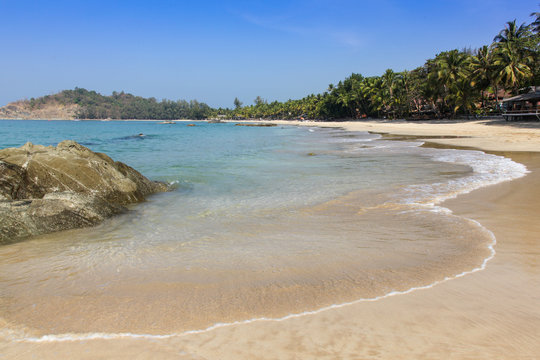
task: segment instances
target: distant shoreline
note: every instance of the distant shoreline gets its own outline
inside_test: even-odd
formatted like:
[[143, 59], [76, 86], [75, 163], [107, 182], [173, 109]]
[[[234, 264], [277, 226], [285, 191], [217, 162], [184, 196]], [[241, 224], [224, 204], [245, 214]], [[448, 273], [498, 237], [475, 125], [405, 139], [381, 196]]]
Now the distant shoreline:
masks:
[[[496, 119], [476, 120], [437, 120], [415, 121], [396, 120], [326, 121], [272, 120], [240, 120], [224, 119], [223, 122], [239, 122], [272, 123], [279, 125], [284, 125], [343, 128], [349, 131], [364, 131], [401, 136], [411, 136], [427, 142], [443, 145], [478, 149], [487, 151], [504, 152], [540, 152], [540, 122], [535, 121], [525, 122], [508, 122]], [[166, 120], [160, 119], [79, 119], [73, 120], [51, 119], [31, 120], [34, 121], [106, 121], [149, 122], [161, 122]], [[189, 122], [207, 122], [212, 120], [177, 119], [171, 121], [184, 123]], [[5, 120], [24, 121], [28, 119], [0, 119], [0, 121]]]
[[198, 120], [182, 119], [173, 120], [155, 119], [12, 119], [0, 118], [0, 121], [38, 121], [42, 122], [51, 121], [59, 121], [82, 122], [154, 122], [158, 123], [162, 122], [167, 121], [178, 123], [201, 122], [209, 122], [209, 119]]

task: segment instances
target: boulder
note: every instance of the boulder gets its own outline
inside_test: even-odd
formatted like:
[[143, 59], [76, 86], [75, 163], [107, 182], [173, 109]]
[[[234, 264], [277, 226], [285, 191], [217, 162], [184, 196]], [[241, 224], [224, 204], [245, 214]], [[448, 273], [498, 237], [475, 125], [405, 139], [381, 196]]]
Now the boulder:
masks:
[[127, 204], [143, 201], [147, 195], [168, 190], [167, 184], [151, 181], [126, 164], [114, 161], [107, 155], [95, 152], [73, 141], [68, 140], [60, 143], [55, 147], [38, 145], [28, 143], [19, 148], [9, 148], [0, 150], [0, 243], [10, 242], [25, 237], [57, 231], [94, 225], [113, 215], [124, 211]]

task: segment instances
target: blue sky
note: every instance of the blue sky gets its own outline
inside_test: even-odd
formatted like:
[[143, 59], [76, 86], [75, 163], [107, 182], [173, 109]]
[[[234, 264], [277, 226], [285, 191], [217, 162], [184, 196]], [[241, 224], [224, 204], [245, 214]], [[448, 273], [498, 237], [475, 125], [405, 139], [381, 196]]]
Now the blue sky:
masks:
[[0, 0], [0, 105], [19, 99], [41, 96], [80, 86], [106, 94], [123, 90], [140, 96], [173, 99], [196, 99], [212, 106], [232, 107], [235, 96], [248, 105], [257, 95], [269, 100], [286, 100], [324, 91], [330, 83], [336, 83], [354, 72], [366, 75], [381, 75], [388, 67], [398, 71], [416, 68], [440, 51], [487, 45], [509, 20], [517, 19], [519, 23], [531, 21], [530, 12], [540, 11], [540, 0], [421, 0], [415, 1], [381, 0], [243, 1], [180, 1], [164, 0], [142, 1], [77, 1], [54, 1]]

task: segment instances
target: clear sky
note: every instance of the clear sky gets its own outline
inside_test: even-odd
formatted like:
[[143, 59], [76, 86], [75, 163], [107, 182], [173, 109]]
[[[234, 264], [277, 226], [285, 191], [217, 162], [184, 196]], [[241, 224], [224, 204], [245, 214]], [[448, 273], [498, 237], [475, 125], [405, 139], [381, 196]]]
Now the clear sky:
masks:
[[354, 72], [369, 76], [382, 74], [388, 67], [397, 71], [414, 69], [439, 52], [456, 48], [477, 47], [490, 43], [508, 20], [531, 23], [530, 12], [540, 11], [539, 0], [290, 0], [261, 1], [257, 0], [176, 1], [168, 0], [130, 1], [72, 0], [0, 0], [0, 105], [19, 99], [41, 96], [76, 87], [82, 87], [108, 95], [114, 90], [129, 92], [139, 96], [173, 99], [196, 99], [212, 106], [232, 107], [235, 96], [248, 105], [257, 96], [282, 101], [324, 91], [330, 83], [336, 83]]

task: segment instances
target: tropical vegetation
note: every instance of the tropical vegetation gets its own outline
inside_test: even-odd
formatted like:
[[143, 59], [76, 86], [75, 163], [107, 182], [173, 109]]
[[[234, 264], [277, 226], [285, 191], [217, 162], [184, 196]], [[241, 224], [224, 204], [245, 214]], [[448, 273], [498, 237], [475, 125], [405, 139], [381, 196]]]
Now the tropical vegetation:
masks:
[[540, 32], [540, 12], [531, 14], [534, 20], [529, 24], [518, 25], [515, 20], [507, 23], [504, 29], [494, 37], [493, 43], [474, 50], [469, 49], [444, 51], [429, 59], [421, 66], [411, 71], [395, 72], [390, 69], [380, 76], [365, 76], [354, 73], [336, 85], [330, 84], [324, 93], [316, 95], [312, 94], [302, 99], [267, 103], [256, 99], [253, 105], [227, 110], [219, 109], [220, 113], [239, 118], [280, 118], [289, 119], [298, 118], [323, 119], [378, 117], [394, 118], [413, 117], [453, 117], [464, 114], [468, 115], [488, 114], [500, 111], [499, 106], [499, 96], [502, 90], [505, 95], [514, 95], [522, 91], [528, 91], [528, 87], [540, 84]]
[[122, 92], [113, 92], [111, 96], [104, 96], [94, 91], [90, 91], [82, 88], [76, 88], [73, 90], [65, 90], [59, 93], [29, 100], [29, 104], [31, 109], [40, 107], [48, 103], [56, 103], [62, 105], [75, 104], [79, 105], [78, 110], [76, 114], [77, 118], [86, 119], [162, 119], [166, 120], [179, 119], [206, 119], [212, 114], [213, 110], [207, 104], [199, 102], [195, 100], [188, 101], [182, 100], [175, 101], [167, 100], [158, 101], [154, 98], [145, 98]]

